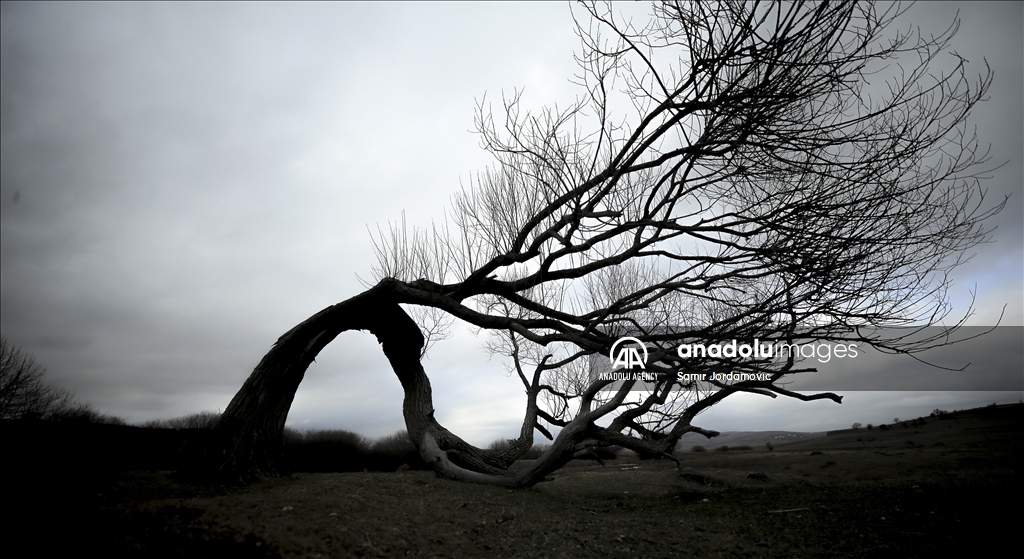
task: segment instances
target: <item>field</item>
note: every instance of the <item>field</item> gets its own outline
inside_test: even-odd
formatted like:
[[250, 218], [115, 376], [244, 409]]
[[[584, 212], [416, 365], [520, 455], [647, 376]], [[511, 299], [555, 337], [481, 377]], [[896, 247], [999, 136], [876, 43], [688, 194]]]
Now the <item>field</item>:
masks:
[[8, 469], [5, 506], [16, 518], [5, 527], [7, 544], [27, 543], [37, 556], [96, 551], [107, 557], [767, 557], [928, 557], [970, 552], [971, 556], [1018, 547], [1022, 515], [1020, 474], [1024, 452], [1024, 406], [1014, 404], [953, 413], [916, 422], [835, 434], [766, 449], [715, 451], [711, 440], [707, 452], [680, 452], [680, 469], [671, 460], [641, 461], [626, 453], [602, 465], [591, 461], [573, 463], [549, 481], [524, 491], [448, 482], [427, 471], [308, 473], [237, 488], [189, 486], [165, 471], [101, 471], [77, 468], [74, 460], [45, 470]]

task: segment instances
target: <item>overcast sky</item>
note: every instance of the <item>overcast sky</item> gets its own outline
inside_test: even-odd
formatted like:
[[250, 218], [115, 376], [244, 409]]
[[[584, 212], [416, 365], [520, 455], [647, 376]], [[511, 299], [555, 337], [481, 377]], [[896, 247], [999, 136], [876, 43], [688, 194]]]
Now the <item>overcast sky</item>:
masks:
[[[52, 379], [101, 411], [137, 421], [223, 408], [277, 337], [315, 312], [359, 293], [374, 261], [368, 230], [402, 217], [419, 225], [442, 219], [452, 191], [490, 161], [471, 131], [475, 105], [522, 87], [527, 106], [563, 105], [575, 98], [573, 50], [579, 48], [568, 4], [82, 3], [4, 3], [2, 7], [2, 184], [0, 188], [0, 326], [6, 339], [34, 355]], [[960, 9], [961, 27], [954, 44], [976, 74], [988, 63], [996, 74], [990, 97], [976, 112], [978, 134], [1003, 166], [984, 182], [993, 201], [1012, 192], [1009, 207], [994, 220], [993, 243], [978, 247], [976, 258], [955, 273], [951, 296], [955, 313], [964, 311], [973, 291], [978, 292], [971, 324], [992, 325], [1006, 304], [1003, 324], [1024, 325], [1024, 242], [1022, 198], [1024, 16], [1021, 3], [927, 4], [906, 19], [928, 32], [942, 32]], [[376, 437], [402, 429], [400, 386], [371, 335], [346, 332], [322, 353], [305, 377], [289, 416], [289, 425], [302, 428], [345, 428]], [[514, 435], [525, 404], [518, 379], [506, 377], [500, 361], [488, 358], [470, 332], [459, 326], [453, 339], [435, 346], [425, 366], [432, 380], [439, 421], [476, 444]], [[1020, 393], [924, 392], [852, 392], [842, 406], [739, 397], [701, 416], [701, 426], [722, 430], [822, 430], [998, 401], [1018, 401]]]

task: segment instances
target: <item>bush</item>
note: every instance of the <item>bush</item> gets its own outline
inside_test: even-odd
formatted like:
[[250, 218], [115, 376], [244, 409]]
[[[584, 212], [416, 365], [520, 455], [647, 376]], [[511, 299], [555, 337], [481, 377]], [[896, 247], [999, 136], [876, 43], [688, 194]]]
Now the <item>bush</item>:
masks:
[[[616, 459], [622, 448], [617, 446], [595, 446], [590, 448], [590, 454], [581, 457], [581, 459], [589, 459], [612, 460]], [[550, 444], [535, 444], [517, 459], [521, 460], [536, 460], [550, 448]], [[500, 451], [508, 449], [511, 445], [511, 440], [501, 438], [494, 441], [487, 446], [487, 450], [494, 451]]]
[[729, 451], [730, 449], [731, 448], [727, 445], [723, 445], [718, 447], [714, 450], [719, 451]]
[[356, 433], [344, 430], [315, 430], [303, 432], [286, 429], [285, 444], [285, 456], [290, 467], [296, 471], [320, 472], [363, 471], [394, 471], [405, 465], [414, 469], [425, 469], [426, 465], [420, 457], [406, 431], [402, 430], [376, 440], [370, 440]]
[[691, 447], [691, 452], [706, 452], [706, 448], [700, 445], [693, 445], [695, 446]]
[[534, 444], [524, 455], [520, 457], [520, 459], [527, 460], [535, 460], [539, 458], [545, 452], [551, 447], [547, 444]]
[[307, 444], [316, 443], [332, 443], [345, 445], [360, 448], [366, 447], [370, 444], [366, 438], [356, 433], [345, 430], [312, 430], [302, 433], [302, 442]]
[[507, 450], [511, 445], [510, 440], [501, 438], [494, 441], [488, 445], [487, 450], [495, 452], [499, 452]]
[[205, 411], [163, 420], [153, 420], [145, 422], [140, 426], [148, 428], [185, 429], [211, 429], [219, 422], [221, 415], [219, 412]]
[[773, 451], [775, 449], [770, 441], [766, 441], [765, 445], [767, 450], [769, 451]]
[[400, 430], [391, 435], [380, 438], [369, 445], [369, 453], [370, 469], [376, 469], [382, 471], [394, 471], [405, 465], [413, 469], [426, 469], [427, 465], [422, 459], [406, 430]]
[[376, 440], [369, 444], [369, 453], [395, 457], [404, 457], [410, 454], [416, 454], [418, 453], [406, 430], [400, 430], [393, 434]]
[[64, 409], [47, 414], [46, 418], [53, 421], [62, 422], [83, 423], [128, 426], [127, 422], [121, 418], [100, 413], [87, 404], [74, 404]]
[[618, 446], [599, 446], [591, 449], [591, 451], [599, 460], [613, 460], [617, 458], [619, 452], [623, 449]]
[[315, 472], [360, 471], [368, 469], [370, 465], [366, 458], [365, 440], [361, 435], [343, 430], [314, 430], [303, 432], [293, 431], [286, 434], [284, 452], [286, 462], [291, 469], [296, 471]]

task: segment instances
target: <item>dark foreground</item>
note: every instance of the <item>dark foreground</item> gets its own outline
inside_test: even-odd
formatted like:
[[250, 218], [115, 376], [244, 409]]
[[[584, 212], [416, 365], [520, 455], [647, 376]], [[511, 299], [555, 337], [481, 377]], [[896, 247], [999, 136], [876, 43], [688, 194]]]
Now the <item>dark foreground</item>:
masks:
[[605, 463], [581, 462], [562, 470], [554, 481], [517, 491], [445, 481], [428, 472], [303, 474], [241, 488], [192, 486], [175, 480], [168, 472], [141, 471], [76, 474], [75, 463], [64, 464], [62, 474], [8, 479], [5, 506], [17, 519], [4, 527], [7, 546], [24, 543], [38, 556], [95, 551], [107, 557], [602, 557], [928, 557], [967, 553], [971, 556], [1019, 548], [1023, 487], [1020, 477], [1024, 447], [1024, 405], [985, 408], [926, 420], [924, 425], [847, 433], [764, 450], [680, 454], [682, 471], [672, 461], [639, 461], [629, 456]]

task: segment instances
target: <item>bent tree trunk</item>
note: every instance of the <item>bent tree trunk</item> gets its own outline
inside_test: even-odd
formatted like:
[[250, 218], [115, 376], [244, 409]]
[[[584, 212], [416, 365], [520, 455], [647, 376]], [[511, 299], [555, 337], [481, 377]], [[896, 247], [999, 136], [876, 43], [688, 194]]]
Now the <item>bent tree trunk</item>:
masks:
[[[608, 414], [624, 400], [632, 383], [627, 383], [611, 400], [591, 411], [591, 405], [598, 392], [606, 383], [594, 383], [582, 397], [580, 411], [572, 421], [558, 424], [563, 428], [549, 449], [527, 468], [513, 472], [507, 468], [532, 445], [534, 428], [548, 434], [537, 422], [537, 378], [528, 394], [528, 404], [519, 438], [511, 441], [508, 449], [493, 451], [474, 447], [447, 430], [434, 419], [431, 387], [420, 360], [424, 340], [418, 326], [399, 305], [401, 282], [387, 279], [362, 294], [322, 310], [280, 337], [231, 401], [201, 452], [185, 468], [193, 473], [225, 481], [244, 482], [283, 474], [282, 449], [285, 422], [296, 391], [308, 367], [321, 350], [342, 332], [349, 330], [368, 330], [376, 337], [404, 389], [403, 413], [410, 439], [426, 462], [441, 476], [464, 481], [522, 487], [535, 484], [576, 457], [587, 453], [587, 440], [597, 439], [612, 443], [606, 430], [595, 425], [595, 420]], [[620, 436], [613, 440], [636, 450], [659, 453], [673, 446], [678, 435], [657, 445]]]
[[[386, 280], [362, 294], [322, 310], [280, 337], [231, 401], [197, 460], [187, 467], [195, 472], [225, 480], [246, 481], [284, 473], [281, 460], [284, 425], [296, 391], [308, 367], [321, 350], [342, 332], [350, 330], [367, 330], [375, 335], [404, 389], [403, 412], [410, 439], [441, 474], [459, 478], [464, 471], [501, 475], [517, 455], [484, 451], [472, 446], [448, 431], [435, 420], [430, 383], [421, 365], [420, 356], [424, 340], [418, 326], [399, 305], [396, 300], [393, 280]], [[524, 427], [524, 436], [517, 446], [528, 448], [532, 445], [532, 430], [536, 415], [528, 413], [529, 429]]]

